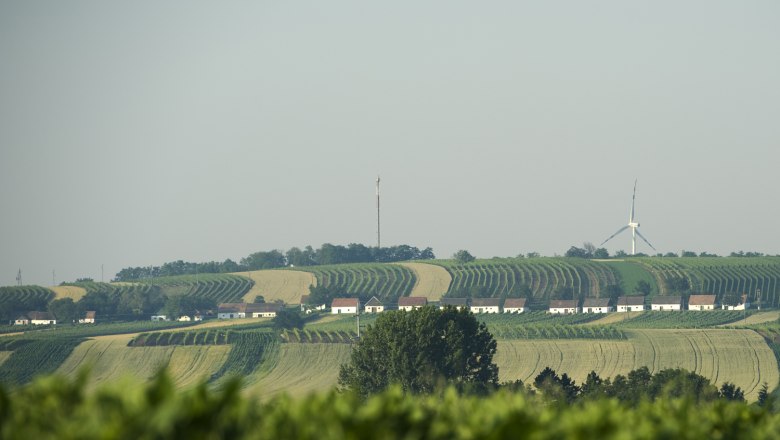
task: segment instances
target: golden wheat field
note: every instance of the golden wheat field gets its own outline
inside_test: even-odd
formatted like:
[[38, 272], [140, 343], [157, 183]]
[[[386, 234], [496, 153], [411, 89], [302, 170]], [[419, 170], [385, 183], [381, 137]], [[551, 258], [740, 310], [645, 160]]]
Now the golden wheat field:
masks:
[[408, 268], [414, 272], [416, 277], [416, 282], [409, 296], [414, 296], [425, 297], [430, 301], [438, 301], [441, 297], [449, 288], [452, 278], [448, 271], [440, 266], [423, 263], [396, 263]]
[[302, 295], [308, 294], [310, 285], [316, 285], [316, 277], [311, 273], [299, 271], [281, 270], [258, 270], [259, 271], [233, 273], [248, 278], [254, 281], [254, 286], [243, 296], [243, 301], [251, 303], [258, 295], [263, 296], [266, 302], [281, 300], [288, 304], [299, 304]]
[[731, 382], [742, 388], [748, 400], [755, 400], [761, 385], [765, 382], [773, 389], [780, 378], [780, 373], [773, 353], [760, 336], [752, 330], [720, 329], [699, 330], [685, 329], [630, 330], [628, 340], [503, 340], [499, 341], [495, 362], [499, 365], [501, 381], [521, 379], [525, 382], [530, 381], [543, 369], [548, 366], [561, 373], [566, 372], [580, 384], [591, 370], [603, 377], [612, 377], [645, 365], [654, 373], [665, 368], [684, 368], [706, 377], [718, 386], [725, 382]]
[[55, 299], [71, 298], [74, 302], [80, 300], [86, 293], [86, 289], [81, 287], [73, 286], [55, 286], [48, 289], [52, 290], [55, 294]]
[[81, 343], [58, 369], [57, 373], [72, 377], [85, 367], [89, 368], [91, 387], [106, 383], [116, 383], [124, 380], [145, 381], [152, 377], [160, 368], [167, 367], [177, 386], [182, 387], [192, 386], [217, 371], [226, 360], [231, 346], [227, 345], [194, 346], [138, 347], [129, 348], [127, 344], [133, 335], [118, 335], [93, 338]]

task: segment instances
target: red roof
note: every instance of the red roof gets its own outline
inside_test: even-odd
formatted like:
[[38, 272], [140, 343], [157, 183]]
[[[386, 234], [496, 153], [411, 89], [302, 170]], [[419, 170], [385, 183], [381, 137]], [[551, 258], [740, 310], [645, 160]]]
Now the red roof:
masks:
[[577, 308], [577, 305], [578, 301], [576, 300], [551, 300], [549, 306], [551, 309], [554, 308]]
[[617, 306], [643, 306], [645, 300], [644, 296], [622, 296], [618, 298]]
[[527, 299], [525, 298], [507, 298], [504, 304], [504, 308], [525, 308]]
[[716, 295], [700, 294], [702, 295], [690, 295], [689, 300], [689, 305], [714, 305], [716, 300]]
[[359, 307], [359, 298], [334, 298], [332, 303], [331, 308], [340, 307]]
[[407, 307], [411, 306], [416, 307], [423, 306], [427, 305], [427, 298], [423, 297], [399, 297], [398, 302], [398, 307]]
[[472, 300], [471, 307], [500, 307], [500, 298], [476, 298]]

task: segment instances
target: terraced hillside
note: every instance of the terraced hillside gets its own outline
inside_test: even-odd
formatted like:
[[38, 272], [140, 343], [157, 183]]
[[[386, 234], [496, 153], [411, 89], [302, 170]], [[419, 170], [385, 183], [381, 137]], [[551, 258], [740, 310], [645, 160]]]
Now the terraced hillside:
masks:
[[688, 281], [692, 292], [705, 292], [720, 295], [729, 293], [746, 294], [754, 303], [760, 294], [763, 304], [774, 308], [780, 306], [780, 257], [743, 257], [739, 258], [721, 257], [697, 257], [695, 258], [637, 258], [633, 260], [649, 269], [657, 279], [659, 286], [666, 291], [673, 280], [682, 278]]
[[288, 270], [259, 270], [257, 271], [236, 273], [232, 275], [247, 277], [254, 282], [252, 288], [242, 297], [243, 301], [248, 303], [253, 302], [257, 296], [263, 296], [266, 302], [272, 302], [277, 300], [281, 300], [287, 304], [296, 304], [300, 303], [301, 296], [309, 294], [309, 286], [317, 284], [317, 279], [312, 273], [300, 271]]
[[520, 285], [529, 287], [534, 301], [538, 305], [547, 301], [553, 293], [561, 289], [570, 288], [575, 295], [598, 297], [607, 286], [620, 284], [620, 280], [617, 272], [605, 264], [577, 258], [533, 258], [531, 259], [503, 259], [479, 260], [464, 264], [449, 260], [438, 260], [433, 262], [445, 268], [453, 277], [448, 292], [477, 287], [487, 288], [488, 296], [497, 297], [509, 292]]
[[395, 264], [367, 263], [365, 264], [351, 264], [324, 266], [312, 266], [300, 269], [313, 274], [317, 280], [317, 284], [328, 287], [335, 286], [349, 296], [369, 298], [375, 296], [383, 302], [394, 303], [401, 296], [409, 296], [416, 282], [415, 273], [409, 268]]

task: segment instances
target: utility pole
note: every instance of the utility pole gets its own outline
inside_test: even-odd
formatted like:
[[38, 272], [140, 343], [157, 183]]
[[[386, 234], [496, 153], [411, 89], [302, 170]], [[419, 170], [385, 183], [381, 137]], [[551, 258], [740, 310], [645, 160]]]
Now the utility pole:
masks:
[[359, 341], [360, 337], [360, 301], [358, 297], [357, 302], [357, 308], [356, 312], [357, 324], [357, 338]]
[[377, 219], [377, 248], [381, 248], [380, 231], [380, 190], [379, 186], [380, 182], [380, 178], [381, 177], [377, 176], [376, 183], [376, 197]]
[[18, 286], [21, 286], [22, 284], [22, 273], [21, 269], [19, 269], [17, 275], [16, 279]]

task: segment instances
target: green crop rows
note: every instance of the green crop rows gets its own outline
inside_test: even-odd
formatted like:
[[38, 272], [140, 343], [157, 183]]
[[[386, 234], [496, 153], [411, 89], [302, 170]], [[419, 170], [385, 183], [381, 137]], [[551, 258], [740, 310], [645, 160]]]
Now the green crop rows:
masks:
[[292, 343], [350, 343], [354, 341], [357, 335], [354, 331], [340, 330], [320, 330], [316, 329], [305, 329], [301, 330], [297, 329], [283, 331], [281, 334], [282, 341]]
[[372, 263], [368, 264], [352, 264], [304, 267], [296, 269], [306, 271], [315, 275], [318, 285], [330, 287], [334, 286], [343, 291], [346, 296], [369, 298], [373, 296], [384, 302], [395, 302], [401, 296], [408, 296], [414, 286], [416, 279], [413, 271], [403, 266], [392, 264]]
[[472, 287], [482, 287], [488, 289], [488, 296], [497, 297], [512, 291], [516, 286], [523, 285], [529, 287], [533, 297], [531, 302], [538, 302], [537, 307], [559, 289], [570, 288], [575, 295], [598, 297], [603, 289], [608, 285], [619, 284], [618, 274], [607, 265], [587, 260], [574, 258], [533, 258], [531, 259], [510, 259], [478, 260], [472, 263], [462, 264], [452, 261], [436, 261], [432, 263], [441, 265], [452, 275], [452, 281], [449, 291], [457, 291]]
[[637, 258], [636, 261], [644, 265], [655, 274], [660, 281], [665, 284], [669, 280], [673, 278], [683, 278], [688, 280], [692, 293], [702, 292], [720, 295], [728, 293], [747, 294], [752, 302], [756, 302], [758, 292], [760, 292], [762, 303], [774, 307], [780, 306], [780, 289], [777, 285], [780, 281], [780, 257], [731, 258], [725, 257], [698, 257], [696, 258]]
[[29, 285], [27, 286], [16, 286], [0, 287], [0, 307], [6, 306], [11, 307], [18, 307], [25, 310], [45, 310], [47, 305], [55, 296], [54, 292], [46, 288], [38, 286]]
[[143, 333], [132, 339], [127, 346], [136, 347], [150, 346], [189, 345], [222, 345], [234, 342], [238, 339], [239, 333], [229, 330], [231, 329], [211, 329], [176, 332], [161, 332]]
[[623, 328], [703, 328], [732, 323], [736, 324], [742, 319], [751, 313], [742, 311], [712, 310], [714, 311], [646, 311], [633, 318], [628, 319], [615, 324]]
[[38, 375], [51, 373], [64, 362], [73, 350], [84, 339], [69, 337], [58, 337], [51, 334], [49, 338], [33, 340], [28, 339], [12, 338], [3, 341], [0, 350], [13, 350], [12, 354], [5, 362], [0, 365], [0, 382], [7, 384], [13, 384], [20, 385], [28, 382]]
[[494, 325], [489, 327], [489, 331], [498, 339], [626, 339], [626, 335], [623, 331], [612, 326], [582, 326], [560, 325], [508, 325]]
[[279, 339], [276, 333], [268, 331], [249, 331], [237, 333], [227, 359], [220, 369], [211, 378], [212, 383], [223, 377], [240, 376], [245, 376], [256, 370], [266, 359], [275, 354], [278, 349]]
[[253, 281], [247, 278], [235, 275], [223, 274], [201, 274], [197, 275], [186, 275], [139, 280], [138, 283], [159, 287], [163, 293], [169, 296], [182, 295], [211, 299], [217, 303], [234, 302], [240, 302], [242, 297], [252, 288]]

